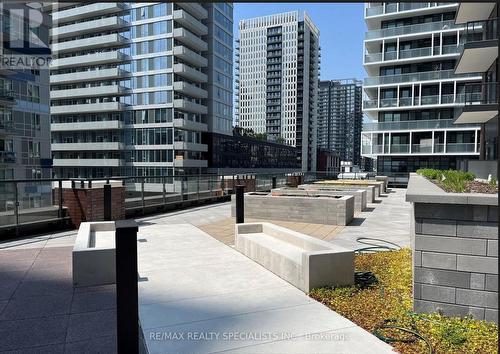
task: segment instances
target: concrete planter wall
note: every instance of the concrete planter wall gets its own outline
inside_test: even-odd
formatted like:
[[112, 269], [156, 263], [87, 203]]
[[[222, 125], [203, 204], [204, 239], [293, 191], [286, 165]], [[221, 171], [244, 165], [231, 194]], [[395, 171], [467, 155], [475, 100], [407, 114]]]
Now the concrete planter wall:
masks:
[[322, 188], [325, 186], [335, 186], [333, 187], [342, 186], [348, 186], [351, 188], [356, 188], [364, 186], [375, 186], [374, 192], [375, 190], [375, 198], [379, 197], [384, 191], [384, 181], [364, 180], [331, 180], [329, 181], [323, 181], [315, 182], [314, 185], [318, 185]]
[[[354, 196], [327, 197], [273, 196], [267, 193], [256, 193], [246, 193], [244, 197], [244, 209], [245, 217], [269, 220], [279, 220], [336, 225], [346, 225], [350, 223], [354, 216]], [[233, 194], [232, 199], [231, 212], [232, 216], [236, 216], [235, 205], [235, 199]]]
[[493, 194], [448, 193], [423, 177], [411, 173], [406, 196], [406, 200], [413, 203], [413, 213], [411, 228], [413, 256], [414, 308], [415, 312], [434, 312], [440, 310], [446, 315], [457, 316], [471, 315], [477, 319], [498, 322], [498, 196]]
[[72, 256], [72, 265], [73, 283], [75, 287], [86, 286], [94, 286], [115, 283], [116, 279], [115, 242], [115, 221], [109, 222], [85, 222], [81, 223], [74, 246]]
[[247, 223], [235, 225], [235, 245], [237, 250], [306, 293], [312, 289], [327, 286], [346, 286], [354, 284], [354, 252], [321, 240], [269, 223]]
[[369, 185], [357, 185], [353, 186], [349, 185], [337, 185], [315, 184], [302, 184], [297, 187], [300, 189], [308, 190], [329, 191], [349, 191], [366, 190], [366, 197], [368, 203], [374, 203], [376, 199], [376, 187]]
[[308, 189], [286, 188], [278, 188], [276, 189], [272, 189], [271, 194], [276, 196], [281, 195], [311, 196], [341, 196], [352, 195], [354, 198], [354, 203], [355, 211], [359, 212], [363, 211], [366, 207], [366, 196], [367, 192], [363, 189], [353, 190], [320, 190]]

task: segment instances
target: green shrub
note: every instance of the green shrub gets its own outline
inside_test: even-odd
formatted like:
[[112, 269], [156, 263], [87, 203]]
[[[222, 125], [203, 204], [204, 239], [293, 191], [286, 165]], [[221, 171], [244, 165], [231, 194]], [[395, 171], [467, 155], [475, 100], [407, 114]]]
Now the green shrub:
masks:
[[494, 177], [492, 177], [489, 183], [491, 186], [496, 187], [497, 185], [497, 179]]
[[436, 182], [440, 185], [446, 190], [452, 192], [456, 192], [461, 193], [467, 191], [467, 182], [475, 180], [475, 176], [473, 173], [454, 170], [448, 170], [426, 169], [418, 169], [417, 173], [427, 178]]

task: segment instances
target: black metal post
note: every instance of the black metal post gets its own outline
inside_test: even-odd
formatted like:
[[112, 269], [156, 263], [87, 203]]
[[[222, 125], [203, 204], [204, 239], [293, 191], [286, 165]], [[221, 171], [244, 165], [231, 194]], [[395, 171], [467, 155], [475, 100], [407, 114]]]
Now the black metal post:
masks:
[[245, 186], [241, 185], [237, 185], [236, 188], [236, 223], [244, 223], [244, 190]]
[[14, 208], [16, 228], [16, 236], [20, 235], [19, 234], [19, 198], [18, 183], [16, 182], [14, 182], [14, 186], [15, 202]]
[[164, 175], [162, 178], [162, 188], [163, 186], [162, 195], [163, 204], [165, 207], [166, 201], [166, 178]]
[[272, 178], [272, 189], [278, 188], [277, 187], [277, 178], [278, 177], [274, 176]]
[[59, 192], [58, 199], [58, 218], [60, 218], [60, 220], [63, 216], [63, 199], [62, 180], [59, 180], [58, 183], [58, 188]]
[[115, 222], [116, 267], [116, 293], [117, 315], [117, 353], [139, 353], [139, 326], [138, 303], [138, 279], [137, 256], [137, 238], [138, 226], [134, 220], [120, 220]]
[[144, 185], [145, 181], [143, 180], [145, 179], [144, 176], [141, 180], [141, 199], [142, 209], [142, 213], [145, 214], [145, 200], [144, 189]]
[[111, 185], [109, 184], [104, 184], [103, 189], [103, 194], [104, 200], [103, 198], [104, 214], [104, 221], [111, 221], [112, 219], [112, 192]]

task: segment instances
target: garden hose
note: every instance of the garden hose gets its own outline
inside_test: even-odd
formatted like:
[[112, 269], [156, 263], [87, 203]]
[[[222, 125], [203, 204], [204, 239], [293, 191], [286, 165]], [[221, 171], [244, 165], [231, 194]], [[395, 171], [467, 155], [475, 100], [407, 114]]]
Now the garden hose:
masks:
[[[415, 325], [412, 325], [412, 329], [405, 328], [391, 323], [395, 323], [397, 321], [394, 319], [385, 319], [383, 323], [378, 326], [374, 329], [372, 333], [378, 338], [383, 341], [387, 343], [401, 342], [402, 343], [412, 343], [419, 339], [425, 342], [429, 349], [428, 353], [431, 354], [433, 353], [432, 347], [428, 339], [419, 333]], [[396, 338], [382, 335], [380, 331], [384, 329], [392, 329], [411, 334], [414, 338]]]
[[[412, 328], [407, 328], [397, 325], [395, 319], [385, 319], [382, 323], [374, 329], [372, 333], [381, 340], [387, 343], [401, 342], [404, 343], [412, 343], [419, 339], [424, 341], [429, 349], [428, 353], [433, 354], [432, 346], [428, 339], [421, 335], [413, 321]], [[359, 243], [367, 246], [363, 247], [354, 250], [355, 254], [370, 253], [374, 253], [384, 251], [389, 251], [400, 250], [401, 248], [398, 244], [385, 240], [375, 238], [359, 237], [355, 240]], [[365, 289], [373, 285], [378, 283], [378, 280], [372, 272], [366, 271], [361, 272], [355, 272], [355, 282], [361, 289]], [[410, 334], [414, 337], [411, 338], [397, 338], [385, 336], [380, 332], [384, 329], [391, 329], [396, 330]]]

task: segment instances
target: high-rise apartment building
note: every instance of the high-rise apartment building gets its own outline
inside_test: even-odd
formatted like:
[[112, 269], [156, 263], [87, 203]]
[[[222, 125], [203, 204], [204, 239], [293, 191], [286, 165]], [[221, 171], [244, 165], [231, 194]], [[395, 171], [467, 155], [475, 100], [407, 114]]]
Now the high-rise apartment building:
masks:
[[[11, 67], [5, 60], [0, 66], [0, 180], [50, 178], [52, 165], [50, 147], [49, 88], [49, 70], [45, 67], [29, 67], [16, 65]], [[35, 28], [29, 21], [29, 11], [38, 14], [37, 10], [23, 4], [11, 2], [0, 5], [0, 54], [6, 58], [26, 58], [38, 53], [43, 55], [50, 54], [47, 49], [50, 22], [48, 17], [42, 17], [41, 23]], [[50, 186], [39, 183], [20, 183], [17, 190], [20, 208], [40, 207], [49, 204], [51, 195]], [[0, 211], [14, 210], [14, 185], [8, 184], [2, 184], [0, 194]]]
[[479, 151], [479, 160], [468, 160], [463, 168], [474, 173], [480, 178], [498, 177], [497, 165], [498, 157], [498, 106], [500, 94], [498, 74], [499, 70], [498, 51], [498, 23], [499, 9], [498, 4], [493, 2], [489, 3], [460, 3], [455, 20], [455, 24], [461, 24], [465, 26], [465, 39], [461, 55], [455, 67], [456, 74], [478, 73], [482, 74], [481, 82], [468, 83], [465, 87], [465, 105], [458, 115], [455, 124], [465, 124], [476, 123], [481, 124], [481, 131]]
[[466, 86], [472, 82], [480, 82], [482, 75], [474, 73], [457, 74], [454, 69], [461, 54], [466, 36], [466, 25], [454, 23], [459, 3], [370, 3], [365, 6], [365, 20], [368, 30], [365, 36], [364, 46], [365, 50], [364, 63], [368, 76], [364, 81], [365, 100], [363, 110], [366, 117], [375, 122], [363, 125], [362, 140], [362, 155], [377, 159], [377, 173], [407, 179], [409, 173], [421, 168], [457, 169], [463, 160], [476, 159], [480, 156], [481, 127], [477, 124], [453, 124], [466, 100]]
[[201, 142], [201, 134], [210, 131], [226, 134], [232, 133], [232, 5], [224, 3], [211, 4], [185, 3], [112, 3], [60, 4], [52, 10], [53, 28], [51, 32], [52, 50], [55, 58], [51, 72], [52, 145], [55, 175], [59, 177], [90, 177], [127, 175], [140, 176], [168, 176], [203, 173], [208, 163], [204, 156], [207, 146]]
[[264, 134], [268, 140], [282, 142], [299, 148], [299, 157], [303, 171], [316, 170], [317, 133], [316, 129], [318, 94], [319, 62], [320, 62], [319, 31], [307, 14], [295, 11], [291, 12], [243, 20], [239, 24], [239, 36], [237, 48], [238, 77], [237, 82], [238, 99], [237, 118], [238, 126], [245, 129], [251, 129], [258, 134]]
[[342, 161], [349, 161], [358, 166], [360, 165], [360, 148], [361, 130], [363, 117], [362, 110], [362, 81], [351, 79], [346, 80], [336, 80], [320, 81], [319, 85], [317, 123], [318, 147], [325, 150], [334, 151], [338, 152]]

